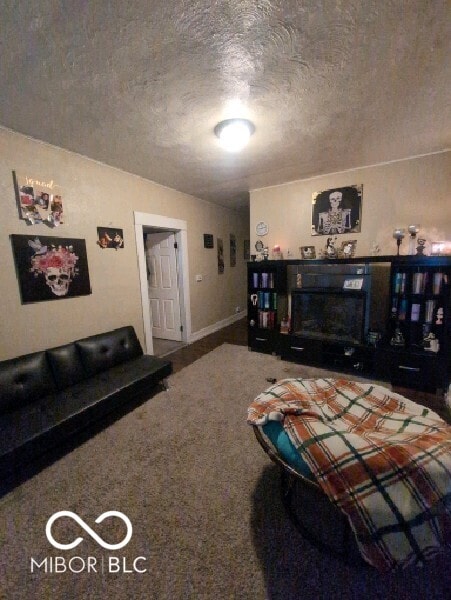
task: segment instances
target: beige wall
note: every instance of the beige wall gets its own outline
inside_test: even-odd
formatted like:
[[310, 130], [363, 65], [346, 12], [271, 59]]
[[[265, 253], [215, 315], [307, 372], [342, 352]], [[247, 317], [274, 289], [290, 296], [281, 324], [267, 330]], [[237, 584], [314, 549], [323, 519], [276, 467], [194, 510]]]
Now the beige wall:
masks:
[[[143, 328], [133, 212], [138, 211], [187, 221], [192, 334], [235, 315], [236, 306], [246, 308], [246, 264], [243, 258], [243, 241], [249, 234], [248, 211], [229, 210], [158, 185], [133, 175], [106, 166], [73, 153], [29, 139], [19, 134], [0, 128], [0, 188], [2, 203], [0, 222], [0, 286], [2, 297], [2, 315], [0, 321], [0, 360], [68, 342], [78, 338], [132, 323], [143, 343]], [[92, 295], [23, 305], [20, 298], [9, 234], [84, 238], [86, 242]], [[65, 224], [53, 229], [43, 224], [31, 226], [19, 218], [13, 186], [12, 171], [32, 177], [55, 181], [62, 189]], [[125, 245], [123, 251], [103, 250], [96, 245], [97, 225], [123, 228]], [[224, 239], [225, 273], [220, 276], [217, 271], [216, 237]], [[237, 242], [237, 265], [231, 269], [229, 258], [229, 234], [234, 232]], [[215, 249], [203, 249], [203, 233], [212, 233], [215, 238]], [[203, 274], [203, 282], [195, 282], [195, 274]]]
[[[369, 255], [372, 243], [380, 244], [382, 254], [396, 254], [396, 244], [392, 237], [394, 227], [406, 227], [410, 224], [420, 224], [420, 234], [430, 241], [451, 240], [451, 151], [423, 157], [323, 176], [253, 191], [250, 198], [251, 253], [255, 253], [254, 246], [256, 240], [255, 225], [262, 220], [269, 225], [269, 233], [261, 239], [271, 249], [277, 244], [281, 246], [284, 258], [300, 258], [299, 246], [314, 245], [317, 251], [325, 246], [326, 236], [311, 236], [312, 193], [336, 187], [363, 184], [361, 233], [337, 235], [337, 245], [348, 239], [357, 239], [357, 256]], [[408, 243], [404, 240], [400, 253], [406, 253]], [[286, 252], [289, 248], [291, 256]]]

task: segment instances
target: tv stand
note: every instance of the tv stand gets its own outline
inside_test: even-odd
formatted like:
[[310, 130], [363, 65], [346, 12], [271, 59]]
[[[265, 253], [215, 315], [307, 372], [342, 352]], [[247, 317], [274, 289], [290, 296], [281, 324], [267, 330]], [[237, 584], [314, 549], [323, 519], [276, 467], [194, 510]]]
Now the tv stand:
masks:
[[292, 335], [280, 336], [279, 353], [282, 359], [297, 362], [314, 366], [326, 367], [332, 370], [347, 372], [352, 372], [371, 375], [374, 372], [375, 346], [360, 344], [352, 344], [348, 342], [331, 342], [320, 340], [315, 340], [308, 338]]
[[[447, 389], [451, 378], [451, 257], [409, 256], [382, 256], [345, 259], [301, 260], [268, 260], [248, 263], [248, 345], [250, 350], [275, 354], [284, 359], [346, 373], [354, 373], [389, 381], [392, 385], [428, 391]], [[370, 314], [366, 316], [364, 335], [357, 341], [316, 339], [293, 327], [291, 320], [292, 296], [301, 280], [295, 279], [303, 267], [322, 266], [332, 277], [336, 289], [344, 284], [334, 279], [336, 272], [346, 272], [347, 266], [370, 265], [370, 273], [377, 273], [377, 277], [371, 277], [371, 287], [366, 290], [367, 302], [371, 302]], [[439, 350], [434, 352], [424, 346], [424, 332], [427, 328], [438, 341]], [[402, 345], [398, 346], [393, 341], [396, 329], [400, 329]]]

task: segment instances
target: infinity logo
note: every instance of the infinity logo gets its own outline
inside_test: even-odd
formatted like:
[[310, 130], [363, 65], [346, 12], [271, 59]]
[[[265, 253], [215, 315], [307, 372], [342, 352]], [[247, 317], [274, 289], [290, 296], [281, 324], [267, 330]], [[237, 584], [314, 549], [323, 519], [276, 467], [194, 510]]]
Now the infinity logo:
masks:
[[66, 544], [62, 544], [56, 541], [53, 536], [51, 530], [53, 523], [59, 518], [64, 516], [72, 518], [76, 522], [101, 546], [106, 549], [113, 550], [119, 549], [123, 547], [130, 541], [133, 530], [131, 522], [128, 517], [121, 512], [117, 511], [108, 511], [101, 514], [94, 522], [100, 523], [109, 517], [117, 517], [123, 520], [127, 528], [127, 534], [122, 542], [115, 544], [110, 544], [106, 542], [75, 513], [70, 511], [60, 511], [53, 514], [49, 519], [46, 525], [46, 536], [49, 542], [55, 547], [59, 549], [66, 550], [73, 549], [83, 541], [82, 537], [76, 538], [72, 543]]

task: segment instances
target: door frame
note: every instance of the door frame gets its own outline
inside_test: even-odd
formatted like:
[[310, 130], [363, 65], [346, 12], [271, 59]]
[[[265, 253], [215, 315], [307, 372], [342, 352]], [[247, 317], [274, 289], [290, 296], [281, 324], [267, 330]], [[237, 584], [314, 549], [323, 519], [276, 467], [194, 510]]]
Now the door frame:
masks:
[[148, 289], [147, 272], [144, 242], [145, 229], [150, 228], [173, 231], [178, 245], [177, 278], [179, 290], [180, 312], [182, 331], [182, 341], [187, 343], [191, 336], [191, 320], [188, 259], [187, 226], [186, 221], [170, 218], [165, 216], [145, 213], [134, 211], [135, 234], [140, 282], [144, 337], [145, 352], [150, 355], [154, 354]]

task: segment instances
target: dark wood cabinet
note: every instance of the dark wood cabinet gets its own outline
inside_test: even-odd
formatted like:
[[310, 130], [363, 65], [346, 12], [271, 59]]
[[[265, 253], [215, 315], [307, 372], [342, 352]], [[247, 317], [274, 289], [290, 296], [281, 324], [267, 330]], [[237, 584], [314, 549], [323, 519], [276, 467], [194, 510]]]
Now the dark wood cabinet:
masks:
[[[254, 262], [248, 263], [248, 345], [252, 350], [280, 355], [284, 359], [348, 373], [355, 372], [390, 382], [395, 386], [435, 392], [447, 388], [451, 379], [451, 257], [391, 256], [385, 257], [306, 261], [287, 260]], [[376, 316], [367, 325], [365, 337], [357, 343], [304, 337], [285, 325], [285, 318], [289, 316], [292, 297], [296, 287], [295, 267], [308, 264], [329, 265], [331, 274], [347, 265], [369, 264], [372, 284], [366, 293], [366, 302], [371, 302], [371, 315]], [[369, 331], [382, 338], [375, 344], [375, 339], [369, 340]]]
[[277, 353], [281, 322], [287, 309], [287, 298], [286, 294], [287, 286], [286, 268], [283, 261], [263, 261], [249, 264], [248, 271], [248, 345], [253, 350], [270, 353]]
[[383, 342], [379, 345], [376, 361], [376, 373], [388, 373], [390, 382], [394, 385], [430, 391], [444, 389], [449, 385], [451, 365], [451, 257], [394, 257], [391, 269], [390, 302], [390, 313], [387, 318], [387, 329]]
[[348, 372], [355, 372], [371, 374], [374, 368], [374, 360], [375, 350], [374, 346], [356, 344], [336, 343], [318, 340], [314, 340], [293, 335], [281, 335], [279, 342], [279, 352], [282, 358], [286, 360], [291, 360], [305, 364], [320, 366], [333, 370]]

